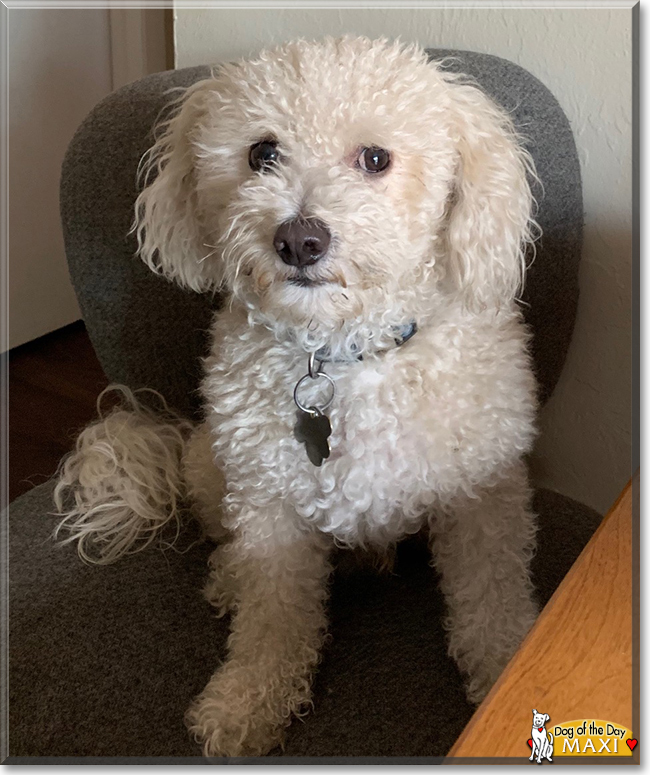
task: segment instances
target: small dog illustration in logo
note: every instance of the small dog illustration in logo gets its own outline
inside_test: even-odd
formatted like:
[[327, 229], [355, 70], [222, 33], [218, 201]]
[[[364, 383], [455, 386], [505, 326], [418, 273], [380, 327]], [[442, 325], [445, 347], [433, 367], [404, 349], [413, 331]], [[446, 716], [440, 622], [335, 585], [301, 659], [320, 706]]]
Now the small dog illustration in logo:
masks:
[[541, 764], [543, 758], [547, 758], [549, 762], [552, 762], [553, 746], [553, 735], [545, 729], [545, 722], [551, 718], [548, 714], [542, 714], [533, 708], [532, 745], [532, 753], [528, 760], [532, 761], [535, 757], [538, 764]]

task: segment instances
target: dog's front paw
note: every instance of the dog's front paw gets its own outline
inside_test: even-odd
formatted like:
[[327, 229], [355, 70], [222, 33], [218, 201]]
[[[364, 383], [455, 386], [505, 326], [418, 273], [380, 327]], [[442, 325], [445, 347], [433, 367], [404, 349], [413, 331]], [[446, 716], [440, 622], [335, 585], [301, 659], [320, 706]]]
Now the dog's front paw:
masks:
[[478, 704], [484, 699], [517, 650], [536, 618], [537, 610], [532, 600], [522, 599], [518, 616], [506, 618], [497, 613], [487, 619], [492, 624], [477, 631], [467, 628], [458, 628], [451, 633], [450, 650], [465, 678], [466, 696], [471, 703]]
[[469, 702], [478, 705], [486, 696], [501, 673], [508, 660], [505, 658], [499, 662], [492, 660], [483, 664], [468, 675], [465, 684], [466, 695]]
[[466, 695], [469, 702], [477, 705], [484, 699], [507, 665], [516, 650], [516, 643], [508, 643], [499, 648], [494, 647], [490, 649], [481, 648], [481, 657], [475, 656], [472, 660], [466, 659], [464, 666]]
[[193, 704], [189, 710], [186, 718], [190, 732], [198, 744], [202, 746], [204, 757], [260, 756], [265, 754], [281, 743], [283, 728], [267, 720], [259, 711], [246, 708], [242, 702], [230, 703], [224, 696], [216, 697], [201, 695]]
[[261, 756], [282, 743], [285, 728], [289, 725], [291, 718], [309, 698], [303, 686], [302, 691], [291, 691], [276, 679], [265, 683], [261, 672], [237, 666], [230, 663], [217, 672], [187, 712], [186, 720], [190, 733], [201, 746], [206, 757]]

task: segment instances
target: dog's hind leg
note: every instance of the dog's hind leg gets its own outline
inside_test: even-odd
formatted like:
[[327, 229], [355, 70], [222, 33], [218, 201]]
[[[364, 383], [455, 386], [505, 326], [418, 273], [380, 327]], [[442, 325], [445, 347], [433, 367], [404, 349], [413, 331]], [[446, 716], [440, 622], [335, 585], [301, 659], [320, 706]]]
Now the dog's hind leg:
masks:
[[449, 652], [467, 678], [466, 690], [469, 701], [479, 702], [489, 690], [521, 642], [537, 616], [537, 609], [533, 599], [529, 568], [535, 545], [536, 519], [530, 508], [530, 491], [524, 466], [520, 464], [509, 471], [506, 477], [472, 492], [471, 496], [457, 496], [431, 521], [432, 545], [435, 565], [441, 575], [441, 584], [448, 610], [446, 625], [449, 632]]
[[[206, 536], [216, 543], [222, 543], [229, 533], [223, 524], [222, 502], [226, 489], [224, 476], [214, 461], [211, 439], [211, 433], [208, 424], [204, 423], [195, 430], [187, 443], [182, 464], [182, 471], [193, 515], [197, 518]], [[216, 550], [211, 556], [210, 565], [213, 570], [204, 589], [204, 597], [224, 615], [231, 609], [234, 603], [232, 587], [228, 582], [228, 577], [219, 572], [222, 565], [219, 561], [220, 551]]]
[[187, 494], [191, 501], [193, 514], [198, 518], [206, 535], [215, 542], [220, 541], [228, 534], [222, 523], [222, 501], [225, 491], [225, 481], [222, 473], [215, 464], [212, 450], [210, 428], [205, 422], [194, 431], [186, 445], [182, 462], [182, 472]]
[[229, 590], [234, 607], [228, 659], [217, 671], [188, 711], [187, 720], [190, 731], [207, 756], [252, 756], [265, 754], [281, 742], [284, 730], [294, 715], [300, 715], [309, 703], [311, 675], [319, 659], [319, 652], [326, 629], [325, 604], [330, 567], [328, 557], [330, 543], [321, 535], [301, 530], [284, 512], [285, 507], [279, 503], [276, 508], [268, 507], [262, 517], [256, 507], [245, 506], [247, 525], [238, 527], [232, 541], [214, 552], [215, 572]]

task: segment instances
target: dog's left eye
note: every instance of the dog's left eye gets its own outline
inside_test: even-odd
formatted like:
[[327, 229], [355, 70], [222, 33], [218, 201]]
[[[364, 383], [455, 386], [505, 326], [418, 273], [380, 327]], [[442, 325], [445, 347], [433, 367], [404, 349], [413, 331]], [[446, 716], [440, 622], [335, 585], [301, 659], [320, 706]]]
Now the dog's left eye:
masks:
[[249, 165], [253, 171], [267, 171], [272, 168], [279, 158], [279, 153], [276, 142], [272, 140], [263, 140], [251, 146], [249, 153]]
[[377, 173], [382, 172], [387, 169], [390, 163], [390, 153], [384, 149], [376, 147], [369, 147], [362, 150], [359, 155], [357, 161], [358, 165], [366, 172], [371, 173]]

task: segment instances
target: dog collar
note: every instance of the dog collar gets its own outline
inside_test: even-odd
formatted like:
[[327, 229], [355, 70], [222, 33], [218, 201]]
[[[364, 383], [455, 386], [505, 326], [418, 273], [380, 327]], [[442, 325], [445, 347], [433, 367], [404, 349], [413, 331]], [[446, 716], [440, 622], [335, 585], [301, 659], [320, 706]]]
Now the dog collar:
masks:
[[[294, 436], [299, 442], [304, 443], [309, 460], [318, 468], [330, 456], [330, 450], [328, 440], [331, 433], [331, 425], [328, 417], [325, 413], [334, 400], [336, 389], [333, 379], [322, 368], [323, 364], [329, 362], [353, 362], [349, 359], [333, 359], [329, 348], [323, 347], [309, 355], [307, 374], [300, 378], [294, 389], [293, 397], [298, 410], [296, 423], [294, 427]], [[324, 380], [328, 383], [329, 397], [319, 405], [306, 405], [300, 400], [299, 391], [307, 380]], [[417, 331], [417, 323], [415, 321], [394, 329], [395, 346], [399, 347], [412, 338]], [[359, 352], [354, 361], [363, 360], [363, 355]]]
[[[400, 347], [417, 333], [418, 327], [417, 322], [413, 321], [410, 323], [393, 328], [395, 346]], [[338, 363], [363, 360], [363, 355], [357, 351], [352, 359], [340, 359], [332, 358], [330, 348], [325, 345], [315, 352], [315, 360], [321, 363], [334, 362]], [[358, 351], [358, 348], [353, 348]]]

